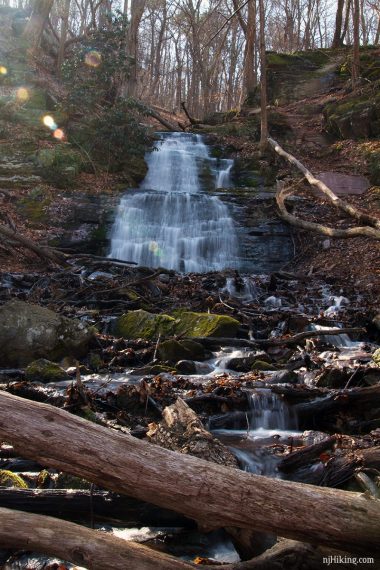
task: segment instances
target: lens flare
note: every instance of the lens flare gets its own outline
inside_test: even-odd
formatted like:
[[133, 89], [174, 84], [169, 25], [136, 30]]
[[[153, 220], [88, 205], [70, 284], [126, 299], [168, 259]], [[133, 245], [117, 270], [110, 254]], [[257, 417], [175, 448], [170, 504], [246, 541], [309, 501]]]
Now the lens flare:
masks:
[[16, 97], [19, 102], [26, 102], [30, 97], [28, 90], [25, 88], [21, 87], [17, 90], [16, 95]]
[[153, 241], [149, 243], [149, 251], [155, 253], [159, 250], [159, 246], [158, 246], [157, 242]]
[[65, 134], [63, 130], [59, 128], [58, 128], [54, 131], [53, 136], [58, 140], [63, 140], [65, 138]]
[[42, 120], [43, 124], [47, 127], [54, 131], [57, 129], [57, 126], [52, 116], [46, 115], [45, 115]]
[[95, 67], [93, 68], [99, 67], [102, 61], [102, 58], [101, 53], [95, 50], [91, 50], [85, 54], [85, 64], [89, 66], [90, 67]]
[[7, 68], [4, 66], [0, 66], [0, 75], [6, 75], [8, 72]]

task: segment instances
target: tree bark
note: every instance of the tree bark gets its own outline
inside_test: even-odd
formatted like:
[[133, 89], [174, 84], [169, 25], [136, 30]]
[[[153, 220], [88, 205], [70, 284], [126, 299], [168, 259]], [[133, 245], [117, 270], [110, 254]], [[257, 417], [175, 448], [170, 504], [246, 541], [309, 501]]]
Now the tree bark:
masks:
[[28, 41], [29, 45], [28, 47], [33, 51], [39, 47], [44, 29], [53, 5], [53, 0], [35, 0], [33, 7], [32, 13], [28, 22], [27, 23], [22, 36]]
[[352, 73], [352, 85], [353, 89], [358, 85], [360, 74], [360, 54], [359, 50], [360, 46], [360, 5], [359, 0], [353, 0], [353, 35], [354, 39], [353, 44], [353, 50]]
[[[323, 544], [352, 552], [380, 553], [380, 501], [370, 500], [360, 494], [271, 479], [250, 474], [164, 449], [103, 427], [47, 405], [28, 401], [0, 391], [0, 438], [14, 445], [22, 456], [35, 459], [44, 465], [71, 473], [108, 488], [183, 514], [210, 528], [225, 526], [252, 528], [316, 544]], [[15, 526], [11, 525], [8, 539], [15, 539]], [[25, 520], [21, 526], [18, 519], [17, 530], [26, 529]]]
[[0, 493], [0, 507], [31, 512], [36, 514], [52, 516], [72, 521], [89, 523], [93, 520], [110, 524], [130, 527], [143, 526], [150, 526], [194, 528], [194, 522], [178, 514], [132, 498], [105, 491], [100, 491], [55, 489], [29, 489], [1, 488]]
[[335, 29], [334, 36], [331, 48], [338, 48], [342, 46], [342, 34], [343, 16], [343, 12], [344, 4], [345, 0], [338, 0], [335, 23]]
[[380, 220], [376, 217], [359, 211], [351, 205], [346, 203], [333, 193], [327, 185], [317, 178], [298, 160], [292, 155], [284, 150], [277, 141], [269, 137], [268, 142], [277, 153], [299, 169], [303, 173], [309, 184], [317, 188], [326, 196], [333, 205], [361, 222], [369, 225], [379, 230], [380, 230]]
[[39, 246], [34, 242], [28, 238], [16, 232], [4, 225], [0, 225], [0, 235], [2, 235], [9, 239], [17, 242], [28, 249], [32, 251], [45, 261], [49, 261], [59, 265], [64, 265], [63, 255], [62, 257], [50, 250], [44, 247]]
[[369, 237], [380, 241], [380, 231], [368, 226], [359, 227], [355, 227], [347, 229], [336, 229], [320, 224], [303, 220], [288, 212], [285, 205], [285, 200], [289, 195], [288, 189], [281, 189], [276, 195], [276, 201], [279, 211], [279, 216], [285, 221], [294, 226], [330, 237], [348, 239], [346, 238], [363, 237]]
[[260, 66], [261, 74], [260, 80], [261, 86], [261, 124], [260, 147], [261, 154], [265, 154], [268, 147], [268, 123], [267, 100], [267, 82], [266, 59], [265, 32], [265, 17], [264, 0], [259, 0], [260, 31], [260, 52], [261, 68]]

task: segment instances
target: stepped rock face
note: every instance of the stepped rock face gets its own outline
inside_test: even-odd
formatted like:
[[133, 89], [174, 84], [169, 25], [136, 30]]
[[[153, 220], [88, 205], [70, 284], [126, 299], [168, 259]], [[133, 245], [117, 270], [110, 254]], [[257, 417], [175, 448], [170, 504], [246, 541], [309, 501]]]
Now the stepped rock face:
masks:
[[68, 356], [79, 356], [84, 354], [93, 335], [93, 330], [87, 327], [79, 320], [66, 318], [46, 308], [16, 300], [12, 300], [0, 308], [0, 366], [23, 366], [39, 358], [47, 358], [55, 360]]

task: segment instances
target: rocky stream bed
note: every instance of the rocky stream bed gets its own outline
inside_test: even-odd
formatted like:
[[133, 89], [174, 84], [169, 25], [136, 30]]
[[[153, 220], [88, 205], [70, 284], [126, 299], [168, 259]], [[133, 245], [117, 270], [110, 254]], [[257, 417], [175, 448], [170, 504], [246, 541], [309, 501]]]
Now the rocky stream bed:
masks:
[[[317, 485], [360, 491], [378, 497], [380, 465], [380, 351], [378, 347], [380, 323], [370, 295], [304, 275], [278, 271], [269, 275], [240, 275], [237, 270], [185, 275], [159, 268], [152, 269], [85, 255], [73, 257], [65, 270], [40, 273], [2, 273], [0, 288], [1, 389], [23, 398], [51, 404], [102, 425], [170, 449], [257, 474]], [[106, 491], [89, 483], [22, 457], [22, 453], [3, 441], [0, 451], [0, 506], [54, 515], [111, 531], [129, 540], [136, 540], [188, 560], [230, 562], [247, 559], [263, 551], [276, 540], [270, 535], [259, 535], [255, 545], [246, 546], [240, 537], [223, 530], [200, 534], [191, 520], [169, 511]], [[28, 553], [2, 552], [3, 568], [70, 568], [72, 566]]]

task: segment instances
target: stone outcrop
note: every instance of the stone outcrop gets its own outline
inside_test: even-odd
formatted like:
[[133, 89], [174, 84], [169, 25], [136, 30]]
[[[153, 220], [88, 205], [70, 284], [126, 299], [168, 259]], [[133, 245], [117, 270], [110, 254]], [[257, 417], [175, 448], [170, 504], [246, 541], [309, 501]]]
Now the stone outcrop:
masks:
[[78, 320], [64, 317], [46, 308], [16, 300], [11, 300], [0, 308], [0, 360], [1, 366], [23, 366], [39, 358], [45, 358], [56, 360], [70, 355], [75, 356], [81, 356], [86, 352], [89, 342], [93, 336], [94, 331]]

